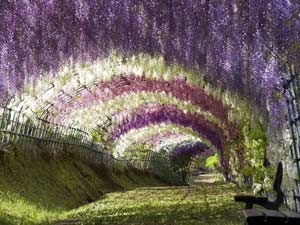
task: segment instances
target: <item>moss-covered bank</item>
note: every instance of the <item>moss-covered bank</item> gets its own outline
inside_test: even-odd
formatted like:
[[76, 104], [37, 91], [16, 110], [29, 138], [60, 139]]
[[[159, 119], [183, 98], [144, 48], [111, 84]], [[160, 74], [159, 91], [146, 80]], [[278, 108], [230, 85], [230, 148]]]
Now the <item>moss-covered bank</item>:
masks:
[[73, 155], [69, 153], [65, 153], [57, 155], [50, 155], [37, 146], [32, 145], [29, 147], [23, 146], [7, 148], [5, 152], [1, 152], [0, 159], [0, 225], [10, 224], [14, 225], [47, 224], [55, 220], [59, 219], [63, 212], [100, 199], [106, 192], [119, 191], [136, 187], [157, 185], [161, 183], [154, 178], [141, 172], [132, 170], [119, 170], [116, 168], [110, 168], [99, 163], [98, 165], [84, 162]]

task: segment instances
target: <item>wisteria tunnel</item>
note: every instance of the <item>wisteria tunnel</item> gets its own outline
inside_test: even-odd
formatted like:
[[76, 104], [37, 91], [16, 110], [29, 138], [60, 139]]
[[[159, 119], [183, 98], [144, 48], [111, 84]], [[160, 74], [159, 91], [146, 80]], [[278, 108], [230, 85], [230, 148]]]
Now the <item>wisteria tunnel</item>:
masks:
[[[280, 208], [268, 207], [278, 213], [282, 210], [293, 214], [284, 214], [288, 225], [300, 218], [300, 132], [300, 79], [299, 74], [300, 42], [300, 2], [295, 0], [53, 0], [0, 0], [0, 203], [0, 224], [48, 225], [77, 224], [244, 224], [243, 204], [233, 200], [233, 196], [242, 192], [264, 196], [270, 204], [278, 202], [282, 193]], [[278, 190], [275, 185], [280, 179], [276, 169], [279, 164], [283, 166], [282, 181]], [[246, 223], [251, 224], [270, 224], [266, 218], [263, 223]]]

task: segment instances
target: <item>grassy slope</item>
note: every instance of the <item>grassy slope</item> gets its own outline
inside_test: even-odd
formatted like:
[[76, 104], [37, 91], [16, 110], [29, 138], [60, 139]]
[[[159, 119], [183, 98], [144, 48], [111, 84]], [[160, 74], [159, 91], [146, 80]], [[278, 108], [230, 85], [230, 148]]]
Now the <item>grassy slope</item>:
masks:
[[80, 220], [79, 224], [89, 225], [93, 224], [104, 225], [138, 225], [142, 224], [147, 225], [175, 225], [173, 224], [188, 225], [198, 224], [205, 225], [239, 225], [243, 223], [242, 209], [245, 205], [233, 202], [233, 195], [240, 191], [234, 184], [219, 182], [213, 183], [201, 182], [196, 185], [177, 187], [161, 187], [139, 188], [124, 192], [109, 193], [103, 199], [67, 213], [67, 217]]
[[113, 191], [120, 191], [124, 189], [153, 184], [158, 184], [159, 182], [153, 178], [144, 179], [146, 176], [133, 171], [113, 171], [102, 166], [95, 167], [87, 164], [69, 155], [59, 156], [54, 159], [46, 154], [32, 154], [32, 152], [40, 152], [39, 148], [27, 148], [23, 146], [18, 149], [9, 149], [7, 153], [1, 153], [0, 158], [0, 225], [18, 225], [47, 224], [54, 220], [59, 219], [63, 213], [67, 211], [83, 205], [101, 198], [106, 192]]
[[123, 171], [108, 169], [103, 166], [91, 166], [69, 155], [58, 156], [54, 159], [46, 154], [32, 154], [32, 152], [41, 152], [39, 148], [31, 148], [21, 147], [22, 151], [18, 149], [10, 149], [6, 154], [0, 154], [0, 225], [18, 225], [75, 224], [73, 223], [58, 223], [53, 221], [67, 218], [80, 220], [79, 224], [87, 225], [94, 224], [104, 225], [123, 224], [153, 224], [157, 225], [164, 224], [175, 224], [188, 225], [199, 224], [233, 225], [242, 224], [242, 211], [243, 205], [233, 202], [232, 196], [240, 190], [231, 184], [219, 182], [213, 184], [202, 181], [196, 185], [177, 187], [168, 187], [150, 176], [133, 171]]

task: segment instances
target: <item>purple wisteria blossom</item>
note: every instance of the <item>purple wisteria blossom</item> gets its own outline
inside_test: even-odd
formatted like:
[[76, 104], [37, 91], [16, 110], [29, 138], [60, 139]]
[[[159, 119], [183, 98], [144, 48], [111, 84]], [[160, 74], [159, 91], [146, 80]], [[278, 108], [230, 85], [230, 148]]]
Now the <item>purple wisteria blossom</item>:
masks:
[[201, 142], [193, 142], [189, 143], [182, 143], [175, 147], [170, 154], [171, 159], [174, 158], [182, 157], [187, 156], [193, 157], [199, 155], [208, 156], [213, 154], [214, 153], [213, 150], [209, 149], [209, 147], [205, 144]]

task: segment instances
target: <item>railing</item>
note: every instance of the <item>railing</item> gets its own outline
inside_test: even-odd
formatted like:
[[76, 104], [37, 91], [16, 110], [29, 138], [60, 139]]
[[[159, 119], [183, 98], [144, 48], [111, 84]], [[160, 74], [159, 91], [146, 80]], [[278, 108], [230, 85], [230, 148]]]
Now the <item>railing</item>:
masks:
[[150, 172], [150, 173], [154, 174], [164, 181], [175, 184], [182, 184], [186, 182], [188, 180], [182, 180], [182, 178], [179, 173], [175, 172], [170, 159], [169, 159], [168, 155], [164, 154], [161, 152], [147, 151], [146, 153], [144, 152], [141, 154], [138, 153], [130, 157], [127, 157], [123, 158], [126, 162], [128, 166]]
[[9, 146], [16, 145], [29, 144], [43, 145], [43, 149], [45, 149], [50, 153], [54, 154], [60, 151], [64, 151], [67, 149], [71, 150], [82, 158], [86, 158], [87, 160], [99, 163], [109, 163], [114, 159], [110, 153], [103, 151], [100, 146], [94, 143], [88, 133], [82, 130], [52, 123], [42, 119], [38, 118], [31, 119], [19, 111], [15, 111], [9, 108], [0, 108], [0, 151], [5, 151]]
[[292, 159], [293, 157], [294, 168], [296, 172], [294, 179], [293, 198], [293, 204], [292, 209], [300, 213], [300, 182], [299, 184], [300, 178], [300, 75], [296, 73], [293, 69], [287, 69], [288, 78], [284, 79], [284, 84], [283, 84], [286, 96], [287, 108], [288, 109], [287, 114], [287, 119], [292, 140], [291, 145], [290, 143], [289, 149]]
[[78, 129], [61, 125], [50, 123], [47, 121], [39, 118], [31, 119], [26, 116], [21, 112], [17, 112], [9, 108], [0, 108], [0, 150], [6, 145], [11, 144], [29, 139], [37, 140], [50, 143], [53, 145], [53, 148], [57, 148], [58, 146], [73, 145], [79, 146], [81, 147], [90, 148], [92, 143], [88, 133]]
[[68, 149], [82, 158], [95, 163], [101, 163], [111, 167], [120, 169], [131, 168], [135, 168], [139, 170], [147, 171], [155, 175], [168, 182], [177, 183], [179, 178], [177, 174], [173, 172], [168, 158], [156, 152], [150, 151], [138, 157], [129, 157], [116, 158], [109, 152], [103, 150], [101, 145], [94, 143], [92, 137], [86, 132], [82, 130], [57, 124], [51, 123], [46, 120], [38, 118], [33, 119], [28, 117], [21, 112], [15, 111], [5, 107], [0, 109], [0, 151], [4, 151], [13, 145], [20, 144], [30, 144], [43, 145], [43, 148], [54, 154], [60, 150], [65, 151]]

